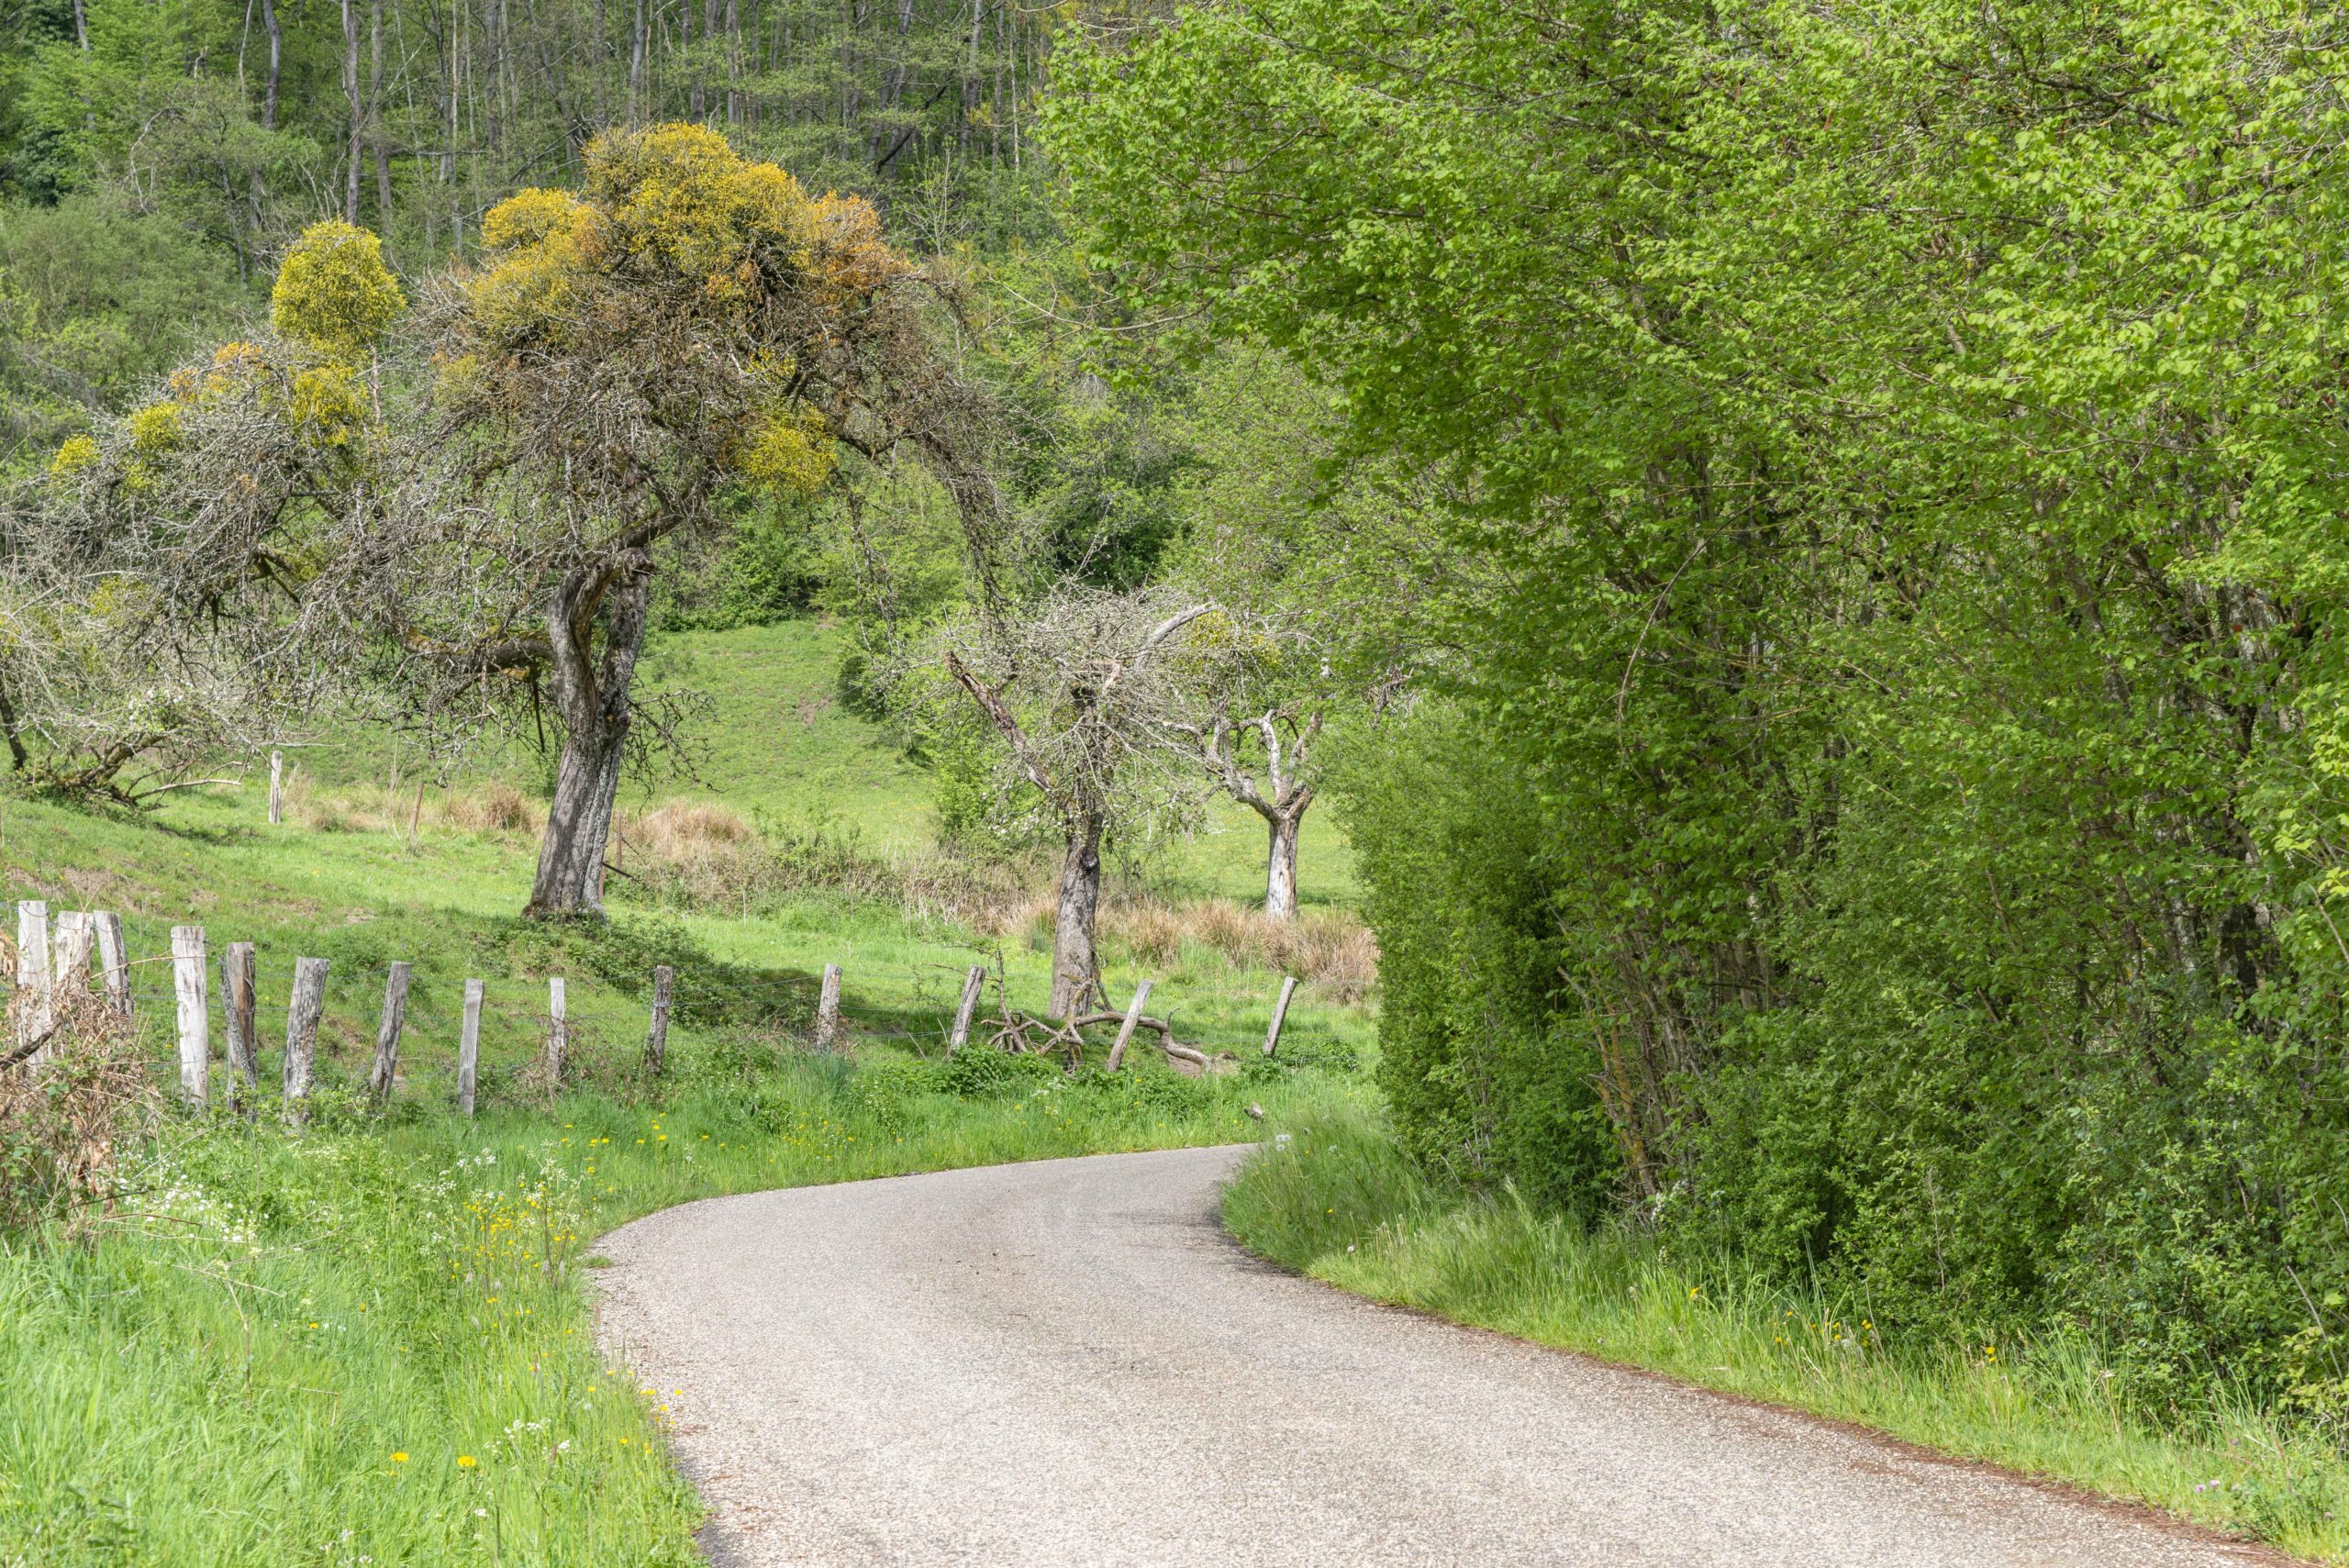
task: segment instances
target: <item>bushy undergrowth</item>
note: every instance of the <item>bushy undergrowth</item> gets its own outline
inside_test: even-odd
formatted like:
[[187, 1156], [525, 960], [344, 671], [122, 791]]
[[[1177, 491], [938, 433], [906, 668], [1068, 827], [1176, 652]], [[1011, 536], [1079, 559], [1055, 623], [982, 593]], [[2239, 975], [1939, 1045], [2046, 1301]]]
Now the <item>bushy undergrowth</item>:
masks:
[[1649, 1234], [1610, 1226], [1595, 1229], [1506, 1190], [1475, 1189], [1429, 1173], [1384, 1122], [1353, 1106], [1327, 1106], [1291, 1121], [1246, 1166], [1225, 1197], [1224, 1219], [1243, 1244], [1275, 1262], [1375, 1298], [1743, 1395], [1854, 1420], [1954, 1453], [2069, 1480], [2333, 1562], [2349, 1562], [2349, 1463], [2321, 1432], [2274, 1415], [2248, 1389], [2214, 1385], [2191, 1405], [2098, 1341], [2077, 1332], [1964, 1339], [1921, 1333], [1879, 1321], [1865, 1296], [1816, 1279], [1800, 1287], [1753, 1271], [1725, 1253], [1682, 1251]]
[[177, 1113], [128, 1153], [116, 1207], [77, 1240], [49, 1224], [0, 1235], [0, 1560], [62, 1568], [225, 1563], [652, 1565], [694, 1563], [697, 1505], [662, 1450], [668, 1392], [637, 1385], [594, 1350], [586, 1281], [596, 1233], [632, 1216], [704, 1195], [1029, 1158], [1246, 1139], [1250, 1099], [1298, 1107], [1351, 1092], [1325, 1077], [1273, 1089], [1231, 1080], [1198, 1084], [1152, 1067], [1104, 1084], [1067, 1078], [1028, 1059], [886, 1060], [868, 1064], [767, 1051], [760, 1062], [697, 1047], [679, 1053], [675, 1078], [654, 1098], [582, 1094], [467, 1122], [406, 1106], [387, 1124], [340, 1094], [322, 1097], [307, 1130]]

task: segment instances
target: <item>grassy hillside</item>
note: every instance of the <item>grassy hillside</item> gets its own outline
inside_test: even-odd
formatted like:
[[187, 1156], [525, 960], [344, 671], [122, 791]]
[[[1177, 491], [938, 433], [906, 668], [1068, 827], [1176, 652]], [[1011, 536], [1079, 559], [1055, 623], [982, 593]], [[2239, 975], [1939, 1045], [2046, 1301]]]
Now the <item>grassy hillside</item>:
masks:
[[[654, 640], [643, 673], [648, 690], [698, 692], [706, 706], [686, 730], [685, 771], [629, 782], [623, 801], [639, 810], [666, 799], [717, 800], [752, 818], [850, 828], [870, 846], [896, 854], [924, 851], [935, 841], [930, 776], [907, 758], [884, 728], [849, 710], [838, 700], [837, 673], [847, 634], [820, 620], [806, 619], [725, 631], [673, 633]], [[1172, 895], [1261, 899], [1265, 846], [1262, 822], [1238, 804], [1221, 800], [1210, 810], [1207, 833], [1157, 855], [1149, 868], [1152, 883]], [[1351, 848], [1330, 812], [1308, 815], [1300, 845], [1300, 897], [1306, 906], [1347, 906], [1356, 898]], [[388, 784], [395, 760], [393, 742], [381, 735], [338, 735], [299, 754], [305, 771], [345, 790]], [[509, 747], [471, 760], [451, 784], [461, 789], [499, 779], [542, 797], [547, 784], [546, 762], [528, 748]]]
[[[534, 865], [539, 806], [505, 784], [532, 783], [529, 760], [509, 754], [427, 795], [411, 839], [412, 778], [388, 801], [391, 748], [359, 739], [308, 751], [284, 824], [269, 825], [261, 786], [184, 791], [146, 816], [0, 797], [0, 896], [121, 913], [135, 966], [135, 1039], [119, 1049], [159, 1088], [172, 1081], [171, 926], [201, 923], [212, 945], [257, 943], [262, 1104], [273, 1104], [295, 958], [332, 962], [311, 1124], [187, 1112], [161, 1096], [143, 1134], [57, 1139], [43, 1103], [80, 1071], [0, 1081], [0, 1193], [48, 1193], [49, 1218], [0, 1236], [0, 1562], [81, 1568], [119, 1564], [689, 1564], [699, 1507], [660, 1447], [667, 1401], [596, 1355], [586, 1282], [595, 1235], [620, 1219], [705, 1194], [1014, 1159], [1251, 1139], [1264, 1124], [1362, 1099], [1374, 1018], [1358, 983], [1308, 984], [1292, 1011], [1281, 1063], [1255, 1057], [1278, 977], [1230, 942], [1232, 926], [1161, 900], [1115, 913], [1105, 957], [1115, 995], [1147, 971], [1185, 1039], [1240, 1054], [1242, 1070], [1191, 1081], [1144, 1048], [1116, 1078], [980, 1050], [947, 1062], [941, 1040], [965, 964], [985, 959], [1018, 1006], [1041, 1006], [1049, 985], [1045, 932], [1015, 885], [965, 906], [899, 897], [892, 864], [927, 864], [927, 782], [877, 732], [830, 700], [831, 633], [805, 624], [675, 640], [658, 673], [712, 692], [702, 779], [676, 790], [779, 825], [767, 839], [714, 838], [640, 823], [607, 928], [549, 929], [517, 918]], [[723, 892], [736, 858], [797, 854], [808, 822], [852, 829], [846, 877], [817, 876], [729, 905]], [[381, 1117], [360, 1098], [388, 962], [415, 965], [396, 1095]], [[452, 1113], [460, 999], [468, 976], [486, 982], [480, 1118]], [[656, 1084], [640, 1067], [651, 968], [677, 969], [670, 1073]], [[846, 1059], [801, 1051], [823, 963], [845, 965]], [[560, 1094], [536, 1074], [550, 975], [567, 978], [573, 1067]], [[55, 1173], [110, 1137], [122, 1162], [114, 1191], [75, 1197]], [[655, 862], [664, 832], [687, 860]]]

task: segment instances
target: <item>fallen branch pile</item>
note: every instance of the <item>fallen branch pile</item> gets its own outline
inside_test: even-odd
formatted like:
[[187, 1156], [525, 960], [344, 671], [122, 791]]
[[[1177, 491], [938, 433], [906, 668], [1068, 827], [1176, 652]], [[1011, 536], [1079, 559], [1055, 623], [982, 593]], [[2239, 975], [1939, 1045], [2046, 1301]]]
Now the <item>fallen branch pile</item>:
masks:
[[[1007, 1007], [996, 1018], [982, 1022], [982, 1043], [1009, 1052], [1055, 1055], [1069, 1068], [1083, 1061], [1084, 1029], [1122, 1025], [1125, 1015], [1115, 1011], [1098, 1011], [1078, 1014], [1063, 1020], [1053, 1020]], [[1216, 1070], [1230, 1056], [1227, 1052], [1212, 1058], [1197, 1047], [1176, 1040], [1170, 1020], [1143, 1015], [1135, 1019], [1137, 1029], [1153, 1031], [1171, 1066], [1193, 1077]]]

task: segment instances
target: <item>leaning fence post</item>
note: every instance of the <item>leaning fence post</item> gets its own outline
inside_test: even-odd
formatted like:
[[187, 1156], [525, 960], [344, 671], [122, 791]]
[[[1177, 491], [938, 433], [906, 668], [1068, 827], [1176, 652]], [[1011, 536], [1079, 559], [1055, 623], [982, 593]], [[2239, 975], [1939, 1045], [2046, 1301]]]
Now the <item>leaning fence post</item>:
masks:
[[1297, 982], [1294, 976], [1285, 976], [1273, 1013], [1263, 1053], [1267, 1058], [1274, 1056], [1284, 1026], [1286, 1015]]
[[171, 929], [176, 1009], [180, 1080], [184, 1096], [192, 1103], [200, 1105], [207, 1102], [209, 1053], [205, 931], [201, 926], [179, 926]]
[[[17, 1030], [19, 1051], [46, 1040], [55, 1028], [48, 909], [45, 901], [32, 900], [17, 902], [18, 934]], [[38, 1063], [46, 1054], [46, 1045], [39, 1045], [29, 1059]]]
[[390, 964], [383, 1011], [369, 1082], [370, 1093], [380, 1102], [387, 1099], [393, 1088], [395, 1075], [399, 1038], [403, 1028], [412, 965], [405, 961]]
[[967, 1044], [969, 1032], [983, 985], [985, 971], [982, 965], [973, 965], [968, 969], [947, 1049], [950, 1056]]
[[132, 1016], [132, 994], [121, 919], [117, 914], [100, 912], [92, 917], [96, 949], [109, 1004], [117, 1016], [127, 1019]]
[[224, 1082], [224, 1103], [233, 1106], [248, 1106], [257, 1096], [257, 1060], [256, 945], [245, 941], [228, 943], [221, 953], [220, 963], [227, 1073]]
[[461, 1114], [468, 1118], [474, 1116], [480, 1025], [484, 985], [479, 979], [468, 979], [465, 984], [458, 1061], [458, 1102]]
[[566, 983], [563, 977], [556, 976], [549, 979], [549, 1027], [545, 1045], [545, 1069], [551, 1084], [561, 1084], [567, 1049]]
[[270, 781], [267, 809], [268, 822], [273, 826], [282, 823], [283, 784], [283, 765], [281, 753], [273, 750], [270, 760]]
[[1106, 1064], [1106, 1072], [1114, 1073], [1119, 1070], [1127, 1049], [1142, 1012], [1152, 987], [1152, 982], [1146, 978], [1141, 981], [1125, 1014]]
[[819, 994], [814, 1046], [818, 1050], [828, 1051], [838, 1051], [840, 995], [842, 970], [839, 964], [827, 964], [824, 969]]
[[653, 989], [645, 1052], [645, 1064], [650, 1076], [659, 1078], [664, 1071], [666, 1037], [672, 1004], [673, 969], [667, 965], [658, 965], [653, 972]]
[[284, 1109], [289, 1120], [305, 1120], [312, 1087], [316, 1036], [323, 1010], [329, 961], [322, 958], [297, 958], [292, 995], [289, 1002], [283, 1095]]

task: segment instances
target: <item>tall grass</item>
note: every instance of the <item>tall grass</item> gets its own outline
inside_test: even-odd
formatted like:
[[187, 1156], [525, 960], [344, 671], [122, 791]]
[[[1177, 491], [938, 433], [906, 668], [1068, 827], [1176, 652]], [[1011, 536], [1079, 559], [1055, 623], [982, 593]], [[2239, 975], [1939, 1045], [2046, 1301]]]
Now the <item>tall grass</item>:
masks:
[[2191, 1520], [2263, 1539], [2322, 1562], [2349, 1562], [2349, 1462], [2330, 1444], [2243, 1401], [2159, 1415], [2132, 1407], [2126, 1385], [2094, 1346], [2072, 1338], [1966, 1344], [1918, 1342], [1875, 1320], [1863, 1303], [1827, 1294], [1793, 1292], [1752, 1280], [1727, 1259], [1672, 1257], [1641, 1235], [1591, 1232], [1507, 1195], [1477, 1196], [1415, 1169], [1381, 1122], [1358, 1107], [1322, 1107], [1252, 1158], [1225, 1200], [1225, 1222], [1257, 1253], [1334, 1284], [1387, 1302], [1733, 1393], [1854, 1421], [1943, 1451], [2151, 1503]]
[[328, 1095], [306, 1132], [177, 1113], [128, 1161], [115, 1203], [72, 1240], [52, 1226], [0, 1240], [0, 1563], [78, 1568], [119, 1564], [666, 1565], [695, 1562], [696, 1498], [667, 1463], [660, 1432], [681, 1411], [595, 1351], [588, 1289], [595, 1235], [633, 1216], [700, 1195], [1003, 1161], [1247, 1139], [1251, 1098], [1297, 1115], [1349, 1089], [1328, 1079], [1193, 1083], [1156, 1068], [1110, 1081], [1065, 1079], [1027, 1058], [878, 1062], [715, 1053], [684, 1064], [692, 1081], [644, 1104], [581, 1095], [473, 1122], [413, 1112], [386, 1125]]

